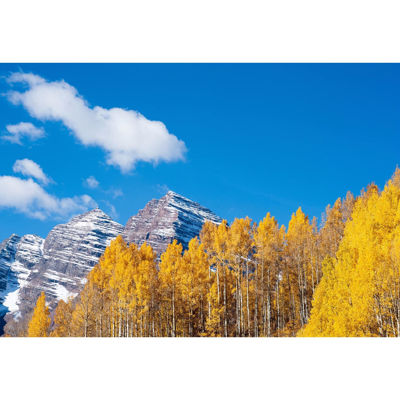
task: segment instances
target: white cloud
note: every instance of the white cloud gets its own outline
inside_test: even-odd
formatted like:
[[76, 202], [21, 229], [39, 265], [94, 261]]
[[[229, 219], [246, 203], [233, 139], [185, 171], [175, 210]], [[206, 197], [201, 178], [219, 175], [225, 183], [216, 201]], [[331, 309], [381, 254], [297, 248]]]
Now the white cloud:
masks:
[[95, 177], [93, 176], [88, 177], [85, 181], [86, 185], [91, 188], [95, 188], [98, 187], [99, 183]]
[[111, 204], [110, 205], [110, 216], [114, 219], [118, 218], [118, 214], [115, 207]]
[[19, 82], [25, 82], [29, 84], [30, 85], [35, 85], [45, 83], [45, 80], [39, 76], [34, 74], [28, 73], [27, 74], [23, 73], [14, 73], [8, 78], [8, 82], [12, 83]]
[[108, 209], [108, 213], [113, 220], [117, 219], [119, 215], [114, 205], [109, 202], [110, 201], [105, 200], [104, 202], [107, 206], [109, 210]]
[[157, 184], [156, 186], [156, 190], [163, 195], [164, 195], [170, 190], [168, 186], [165, 184]]
[[10, 142], [18, 144], [22, 144], [20, 140], [24, 137], [27, 137], [32, 140], [36, 140], [44, 136], [44, 128], [39, 128], [28, 122], [21, 122], [14, 125], [6, 125], [6, 129], [10, 135], [3, 135], [2, 138]]
[[77, 196], [70, 198], [58, 198], [48, 193], [38, 184], [31, 179], [23, 179], [11, 176], [0, 176], [0, 208], [10, 208], [34, 218], [43, 220], [47, 218], [67, 217], [77, 213], [83, 212], [96, 206], [95, 201], [88, 195]]
[[107, 155], [107, 163], [119, 167], [124, 173], [133, 169], [136, 162], [141, 161], [156, 163], [162, 161], [168, 162], [182, 160], [186, 151], [185, 143], [170, 133], [162, 122], [149, 120], [136, 111], [117, 108], [106, 109], [98, 106], [92, 107], [81, 97], [75, 88], [64, 81], [57, 81], [49, 82], [34, 74], [13, 73], [8, 80], [9, 83], [21, 82], [28, 86], [27, 91], [8, 91], [8, 99], [14, 104], [22, 104], [31, 116], [43, 121], [48, 120], [61, 121], [84, 146], [97, 146], [103, 149]]
[[43, 184], [45, 185], [49, 183], [50, 179], [46, 175], [38, 164], [33, 161], [29, 159], [24, 159], [20, 160], [16, 160], [13, 167], [13, 171], [16, 173], [21, 173], [22, 175], [35, 178]]
[[117, 199], [115, 198], [121, 197], [123, 196], [123, 192], [122, 190], [117, 188], [118, 189], [111, 189], [110, 194], [112, 195], [113, 199]]

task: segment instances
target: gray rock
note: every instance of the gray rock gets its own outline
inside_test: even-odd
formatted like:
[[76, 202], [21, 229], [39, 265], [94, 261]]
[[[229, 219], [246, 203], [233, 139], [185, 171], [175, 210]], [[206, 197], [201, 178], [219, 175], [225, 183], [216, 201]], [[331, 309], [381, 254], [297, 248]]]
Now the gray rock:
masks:
[[154, 199], [147, 203], [144, 209], [140, 210], [137, 215], [131, 217], [128, 221], [124, 229], [123, 234], [124, 239], [128, 242], [133, 242], [140, 245], [145, 241], [152, 246], [159, 256], [175, 238], [182, 244], [184, 249], [187, 249], [189, 241], [194, 237], [198, 236], [205, 221], [207, 220], [219, 224], [221, 219], [208, 209], [193, 201], [169, 190], [169, 192], [159, 200]]
[[97, 208], [93, 210], [73, 218], [68, 223], [58, 225], [53, 228], [45, 239], [43, 249], [43, 256], [29, 275], [29, 282], [20, 291], [19, 298], [21, 306], [19, 311], [24, 312], [30, 311], [41, 291], [45, 292], [47, 301], [51, 308], [61, 299], [66, 300], [77, 295], [85, 284], [87, 275], [97, 262], [113, 238], [122, 233], [123, 227]]
[[12, 313], [16, 319], [19, 315], [19, 300], [20, 290], [28, 284], [30, 274], [43, 255], [43, 247], [44, 239], [36, 235], [27, 234], [21, 237], [14, 234], [0, 244], [0, 332], [4, 324], [4, 315], [7, 313]]

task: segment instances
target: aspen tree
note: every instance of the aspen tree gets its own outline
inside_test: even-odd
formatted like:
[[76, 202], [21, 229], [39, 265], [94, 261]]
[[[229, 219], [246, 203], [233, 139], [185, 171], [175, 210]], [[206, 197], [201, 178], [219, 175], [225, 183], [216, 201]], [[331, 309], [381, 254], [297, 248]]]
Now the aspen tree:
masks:
[[[200, 241], [203, 246], [205, 254], [207, 255], [209, 267], [208, 272], [207, 297], [207, 305], [206, 328], [207, 333], [215, 335], [215, 331], [220, 326], [221, 322], [218, 316], [223, 310], [217, 310], [219, 300], [217, 297], [217, 292], [215, 275], [212, 269], [215, 269], [216, 257], [214, 242], [218, 226], [210, 221], [206, 221], [203, 225], [202, 229], [200, 232]], [[217, 311], [217, 316], [211, 316], [212, 309], [214, 313]], [[222, 222], [226, 224], [226, 221]]]
[[279, 289], [279, 283], [281, 272], [280, 260], [283, 247], [283, 232], [279, 229], [278, 224], [274, 217], [267, 213], [266, 217], [260, 222], [254, 232], [254, 238], [256, 274], [255, 285], [256, 283], [254, 311], [255, 328], [255, 336], [272, 336], [274, 332], [278, 329], [277, 324], [278, 315], [277, 314], [277, 297]]
[[249, 337], [252, 333], [252, 326], [251, 322], [252, 318], [250, 311], [250, 305], [252, 296], [250, 283], [254, 271], [251, 258], [252, 252], [252, 231], [253, 227], [250, 219], [247, 217], [244, 219], [235, 219], [229, 230], [228, 240], [227, 257], [229, 262], [229, 266], [234, 272], [236, 284], [235, 291], [236, 313], [236, 332], [237, 336], [248, 335]]
[[351, 218], [346, 225], [343, 238], [336, 255], [337, 259], [330, 263], [329, 272], [324, 275], [316, 291], [310, 321], [300, 335], [311, 336], [399, 336], [399, 297], [400, 281], [398, 252], [399, 247], [400, 201], [400, 188], [390, 180], [381, 194], [375, 185], [370, 185], [356, 201]]
[[62, 300], [59, 301], [55, 310], [54, 319], [54, 327], [50, 335], [54, 337], [66, 337], [71, 336], [71, 325], [73, 308], [72, 305], [72, 299], [69, 299], [69, 301], [65, 302]]
[[209, 222], [205, 223], [201, 232], [200, 237], [202, 243], [205, 251], [209, 258], [209, 265], [212, 267], [208, 270], [209, 275], [208, 296], [207, 294], [208, 304], [208, 309], [206, 325], [207, 334], [211, 336], [230, 336], [232, 327], [236, 326], [234, 318], [234, 306], [231, 300], [233, 293], [233, 276], [232, 271], [229, 266], [228, 253], [229, 228], [226, 219], [218, 226]]
[[349, 191], [348, 191], [345, 198], [343, 199], [342, 203], [341, 212], [343, 217], [343, 221], [346, 223], [351, 217], [355, 202], [356, 201], [353, 194]]
[[167, 327], [167, 336], [175, 337], [177, 333], [177, 319], [179, 318], [177, 306], [180, 300], [178, 297], [181, 283], [180, 278], [180, 269], [182, 266], [182, 245], [175, 240], [170, 244], [169, 244], [165, 252], [161, 256], [161, 260], [159, 268], [159, 275], [163, 317], [167, 319], [166, 329]]
[[338, 248], [340, 242], [342, 238], [345, 224], [342, 212], [342, 203], [340, 198], [337, 199], [332, 208], [328, 205], [326, 209], [326, 221], [319, 233], [319, 249], [322, 254], [324, 259], [327, 256], [334, 257]]
[[90, 278], [91, 273], [89, 275], [89, 279], [79, 295], [79, 297], [71, 316], [71, 329], [70, 327], [71, 336], [82, 337], [105, 336], [115, 336], [110, 333], [110, 329], [105, 329], [103, 326], [103, 331], [99, 331], [98, 322], [100, 317], [104, 317], [105, 312], [100, 312], [98, 307], [100, 295], [99, 290]]
[[207, 255], [204, 250], [204, 245], [199, 243], [199, 241], [195, 236], [189, 243], [188, 250], [184, 252], [183, 259], [182, 270], [183, 274], [182, 281], [182, 298], [184, 302], [185, 313], [188, 317], [188, 325], [187, 336], [198, 336], [205, 332], [205, 321], [207, 313], [206, 303], [209, 284], [209, 275], [210, 267]]
[[34, 310], [32, 318], [29, 324], [28, 331], [28, 337], [45, 337], [49, 336], [50, 323], [51, 323], [49, 308], [46, 305], [46, 301], [45, 294], [46, 293], [42, 292], [38, 299]]
[[140, 331], [140, 336], [155, 336], [155, 322], [157, 309], [158, 295], [158, 281], [156, 265], [156, 255], [152, 248], [147, 243], [143, 243], [138, 252], [137, 266], [134, 271], [135, 304], [137, 305], [137, 317], [139, 321]]
[[283, 274], [283, 279], [285, 286], [288, 310], [286, 310], [286, 320], [287, 324], [286, 329], [288, 334], [295, 335], [296, 331], [307, 322], [311, 306], [312, 292], [312, 276], [311, 272], [312, 268], [312, 255], [311, 250], [315, 239], [312, 225], [310, 223], [308, 218], [299, 207], [290, 220], [287, 233], [285, 239], [286, 243], [285, 250], [285, 270]]

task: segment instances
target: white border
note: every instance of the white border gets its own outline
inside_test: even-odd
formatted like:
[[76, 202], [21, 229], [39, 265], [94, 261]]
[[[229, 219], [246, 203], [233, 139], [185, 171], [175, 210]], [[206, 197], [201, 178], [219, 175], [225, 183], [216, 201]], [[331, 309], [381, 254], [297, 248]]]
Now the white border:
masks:
[[15, 0], [0, 2], [0, 60], [10, 62], [273, 62], [393, 62], [400, 61], [398, 40], [400, 28], [398, 21], [400, 2], [393, 0], [370, 1], [366, 0], [337, 0], [333, 1], [313, 0], [248, 0], [244, 1], [226, 0], [204, 0], [200, 1], [180, 0], [95, 0], [73, 0], [65, 1], [43, 0]]
[[397, 339], [246, 339], [242, 338], [232, 339], [144, 339], [66, 339], [2, 338], [0, 344], [1, 353], [0, 370], [2, 382], [2, 398], [11, 399], [136, 399], [266, 399], [270, 398], [295, 399], [360, 399], [395, 398], [398, 393], [398, 370], [399, 348]]

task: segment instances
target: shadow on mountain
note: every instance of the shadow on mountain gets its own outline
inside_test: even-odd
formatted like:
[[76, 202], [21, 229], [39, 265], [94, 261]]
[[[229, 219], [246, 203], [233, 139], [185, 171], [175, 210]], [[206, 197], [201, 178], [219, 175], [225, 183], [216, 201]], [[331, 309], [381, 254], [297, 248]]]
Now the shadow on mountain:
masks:
[[4, 328], [7, 322], [5, 318], [7, 313], [9, 313], [10, 309], [4, 305], [4, 301], [9, 305], [13, 303], [17, 300], [17, 295], [20, 285], [18, 281], [18, 277], [16, 273], [10, 269], [7, 276], [6, 280], [7, 284], [6, 283], [6, 288], [1, 291], [1, 296], [3, 304], [0, 304], [0, 336], [4, 335]]

